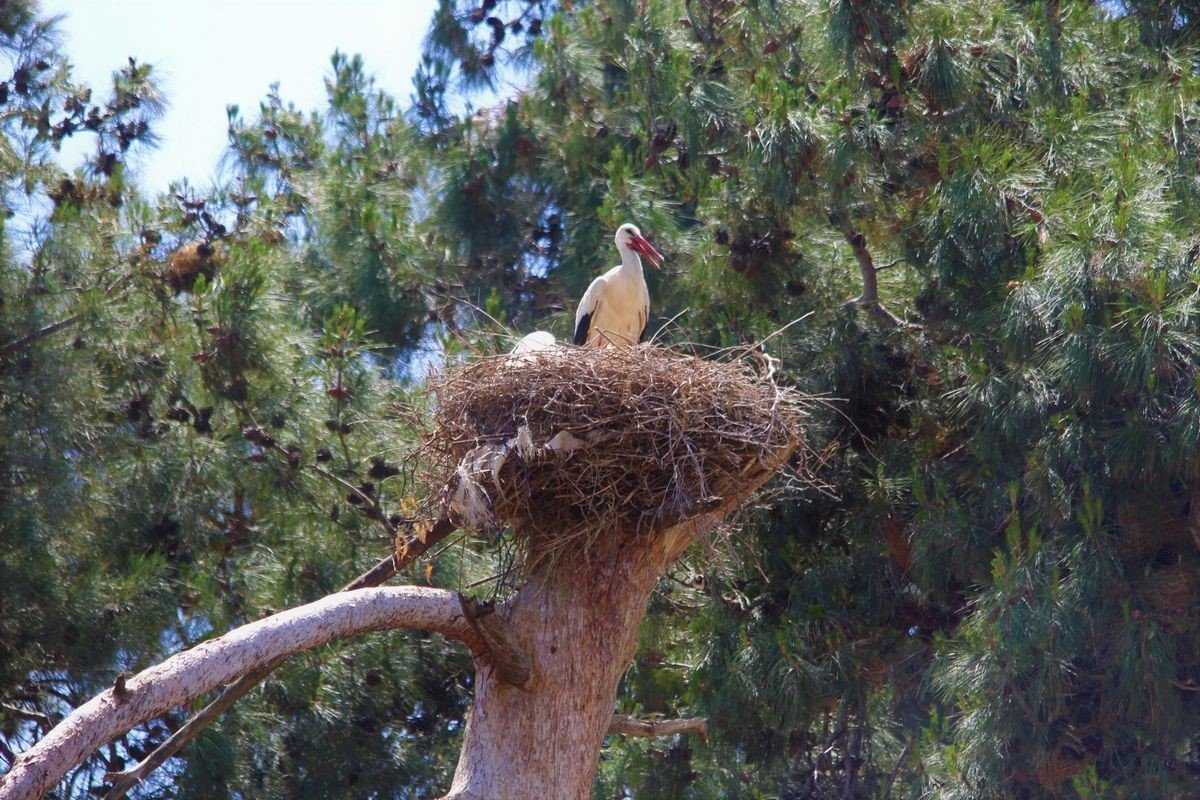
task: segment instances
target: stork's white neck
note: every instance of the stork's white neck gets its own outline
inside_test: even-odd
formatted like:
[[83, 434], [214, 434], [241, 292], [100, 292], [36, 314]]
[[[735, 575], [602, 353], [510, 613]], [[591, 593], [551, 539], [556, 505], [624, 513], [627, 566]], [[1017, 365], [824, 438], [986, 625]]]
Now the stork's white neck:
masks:
[[641, 260], [638, 254], [622, 241], [618, 241], [616, 246], [621, 257], [621, 262], [622, 271], [627, 272], [641, 273], [643, 269]]

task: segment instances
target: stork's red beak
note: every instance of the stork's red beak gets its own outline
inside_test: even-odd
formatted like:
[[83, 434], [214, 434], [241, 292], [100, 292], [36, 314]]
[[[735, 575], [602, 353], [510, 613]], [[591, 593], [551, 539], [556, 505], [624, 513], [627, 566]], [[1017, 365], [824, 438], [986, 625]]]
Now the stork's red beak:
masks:
[[660, 252], [646, 239], [639, 235], [631, 235], [630, 246], [634, 251], [648, 259], [654, 267], [658, 267], [663, 263], [664, 258]]

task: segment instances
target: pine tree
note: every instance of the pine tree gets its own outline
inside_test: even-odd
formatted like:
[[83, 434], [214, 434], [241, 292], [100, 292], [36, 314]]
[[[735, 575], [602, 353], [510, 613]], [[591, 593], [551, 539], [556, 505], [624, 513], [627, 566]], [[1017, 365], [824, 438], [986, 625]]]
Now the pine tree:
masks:
[[[397, 516], [413, 511], [412, 478], [398, 467], [414, 435], [395, 407], [409, 396], [407, 386], [389, 378], [397, 347], [413, 348], [427, 310], [398, 265], [411, 240], [407, 208], [395, 205], [406, 185], [387, 123], [391, 101], [372, 92], [358, 62], [338, 57], [330, 89], [330, 139], [318, 121], [270, 96], [255, 123], [232, 122], [233, 149], [246, 165], [230, 186], [207, 197], [181, 182], [168, 196], [147, 200], [129, 181], [128, 159], [152, 137], [158, 97], [152, 68], [133, 61], [115, 74], [111, 92], [73, 85], [53, 30], [28, 5], [7, 5], [3, 44], [14, 71], [3, 85], [6, 222], [0, 296], [1, 493], [0, 617], [4, 620], [0, 681], [5, 768], [65, 714], [118, 678], [245, 622], [332, 592], [389, 552]], [[465, 655], [427, 637], [399, 636], [333, 647], [287, 665], [142, 790], [143, 794], [288, 796], [301, 791], [352, 796], [394, 789], [427, 795], [446, 784], [466, 698]], [[89, 796], [113, 773], [134, 765], [188, 717], [185, 708], [131, 731], [88, 761], [57, 790], [61, 797]], [[53, 156], [67, 138], [90, 138], [96, 151], [78, 171], [66, 174]], [[362, 176], [375, 177], [385, 196], [355, 190]], [[435, 565], [459, 576], [453, 553]], [[341, 740], [334, 730], [361, 733]]]
[[724, 345], [774, 334], [774, 349], [797, 385], [828, 395], [829, 494], [782, 503], [758, 519], [737, 563], [699, 562], [683, 593], [692, 635], [679, 638], [678, 606], [668, 602], [626, 690], [655, 711], [705, 710], [716, 723], [711, 749], [615, 745], [603, 793], [677, 797], [776, 792], [782, 796], [870, 796], [889, 791], [970, 796], [1179, 795], [1191, 792], [1193, 638], [1184, 620], [1195, 602], [1196, 364], [1193, 13], [1176, 5], [864, 3], [602, 2], [562, 10], [537, 46], [534, 85], [506, 112], [535, 131], [534, 149], [559, 177], [545, 207], [571, 222], [554, 275], [576, 294], [596, 268], [599, 231], [632, 217], [665, 245], [676, 270], [651, 288], [669, 340]]
[[[617, 704], [623, 714], [709, 717], [708, 741], [608, 738], [595, 791], [601, 797], [1110, 797], [1194, 795], [1200, 640], [1192, 622], [1200, 593], [1199, 390], [1196, 11], [1190, 4], [708, 0], [445, 3], [438, 9], [406, 121], [357, 58], [333, 57], [327, 110], [313, 115], [270, 95], [252, 119], [230, 114], [236, 178], [216, 194], [145, 199], [126, 181], [125, 157], [153, 135], [153, 71], [135, 61], [116, 75], [111, 100], [72, 86], [51, 33], [26, 4], [6, 5], [0, 27], [13, 69], [3, 86], [6, 227], [0, 273], [0, 604], [0, 754], [8, 764], [58, 716], [115, 680], [214, 632], [335, 590], [379, 557], [417, 488], [395, 470], [414, 433], [386, 410], [404, 398], [428, 347], [496, 348], [496, 319], [522, 334], [538, 326], [568, 337], [574, 300], [611, 257], [610, 232], [634, 220], [668, 256], [668, 270], [648, 274], [658, 342], [703, 350], [760, 341], [790, 384], [828, 399], [810, 422], [824, 488], [793, 491], [750, 513], [740, 534], [687, 555], [659, 585]], [[283, 666], [142, 791], [165, 796], [431, 796], [446, 788], [471, 687], [466, 656], [427, 639], [399, 636], [327, 647]], [[76, 797], [162, 738], [182, 713], [130, 732], [58, 789]], [[430, 580], [455, 587], [495, 573], [497, 552], [475, 541], [432, 562]], [[497, 82], [504, 70], [525, 70], [527, 89], [483, 112], [455, 117], [446, 96]], [[71, 176], [52, 163], [54, 145], [76, 135], [96, 138], [96, 156]]]

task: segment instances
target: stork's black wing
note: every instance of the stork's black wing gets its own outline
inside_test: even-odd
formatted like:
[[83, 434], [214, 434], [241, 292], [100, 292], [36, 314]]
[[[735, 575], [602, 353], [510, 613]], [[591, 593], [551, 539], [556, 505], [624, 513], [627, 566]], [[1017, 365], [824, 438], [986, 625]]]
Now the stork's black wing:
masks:
[[593, 314], [587, 313], [580, 317], [575, 331], [574, 340], [574, 344], [578, 346], [582, 346], [586, 344], [590, 328], [590, 324]]

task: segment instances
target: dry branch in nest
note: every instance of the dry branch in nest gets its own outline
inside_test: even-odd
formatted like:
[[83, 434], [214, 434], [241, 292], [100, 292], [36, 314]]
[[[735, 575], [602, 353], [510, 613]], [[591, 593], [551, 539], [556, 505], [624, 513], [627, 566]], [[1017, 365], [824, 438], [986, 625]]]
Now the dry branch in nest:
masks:
[[511, 525], [527, 569], [567, 551], [583, 554], [603, 535], [646, 535], [717, 506], [740, 493], [748, 475], [773, 467], [772, 457], [802, 442], [803, 397], [777, 386], [760, 367], [746, 359], [715, 362], [648, 345], [631, 348], [586, 349], [559, 347], [514, 357], [501, 355], [454, 367], [429, 379], [435, 428], [422, 447], [430, 465], [429, 486], [440, 489], [438, 513], [475, 529]]

